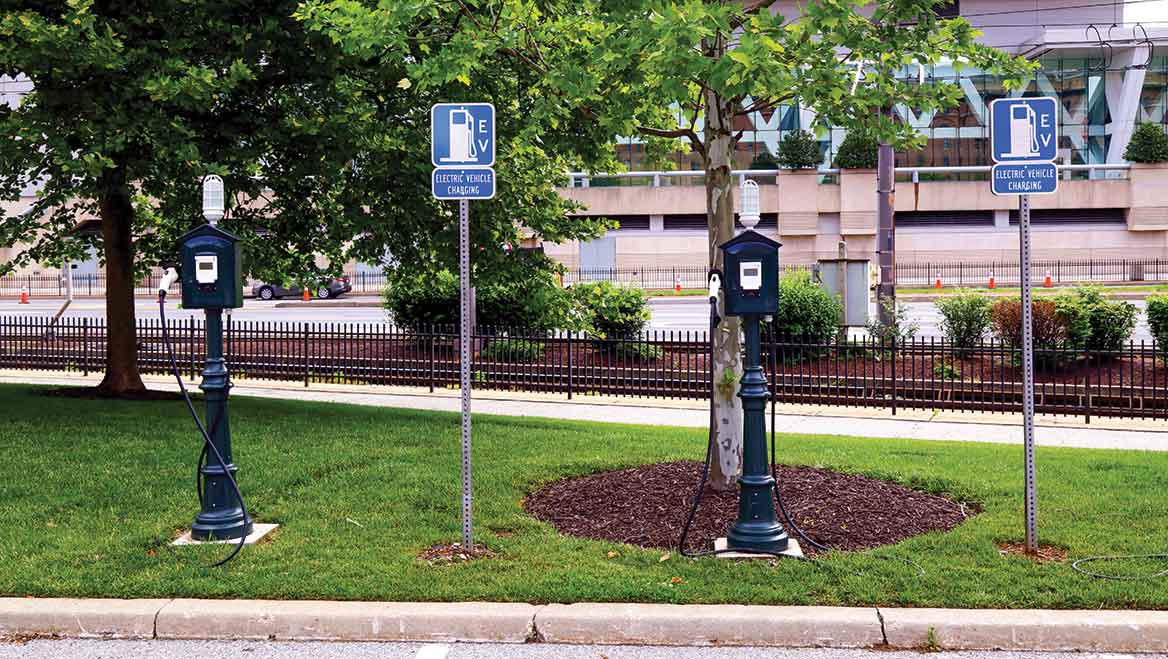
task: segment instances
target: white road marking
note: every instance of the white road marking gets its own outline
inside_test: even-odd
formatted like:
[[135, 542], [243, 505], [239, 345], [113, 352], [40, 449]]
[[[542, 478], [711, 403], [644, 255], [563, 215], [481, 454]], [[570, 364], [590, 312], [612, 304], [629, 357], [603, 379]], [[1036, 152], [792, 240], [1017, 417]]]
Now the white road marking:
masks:
[[420, 648], [417, 653], [415, 659], [446, 659], [451, 649], [448, 645], [436, 645], [427, 645]]

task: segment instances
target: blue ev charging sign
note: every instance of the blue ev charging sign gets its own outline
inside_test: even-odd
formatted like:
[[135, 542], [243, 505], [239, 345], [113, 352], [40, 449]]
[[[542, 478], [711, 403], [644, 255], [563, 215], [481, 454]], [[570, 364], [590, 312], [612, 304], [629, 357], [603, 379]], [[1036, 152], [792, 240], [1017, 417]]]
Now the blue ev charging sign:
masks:
[[495, 109], [491, 103], [442, 103], [432, 106], [431, 115], [432, 139], [432, 164], [436, 167], [492, 167], [495, 162]]
[[1031, 98], [1006, 98], [994, 100], [991, 104], [991, 151], [994, 162], [991, 179], [992, 191], [995, 195], [1050, 194], [1056, 191], [1058, 182], [1057, 169], [1053, 163], [1057, 155], [1058, 139], [1058, 101], [1050, 97]]
[[491, 103], [443, 103], [432, 106], [431, 113], [432, 138], [431, 143], [432, 163], [436, 169], [432, 172], [432, 195], [439, 199], [489, 199], [495, 196], [495, 173], [492, 168], [495, 162], [495, 109]]

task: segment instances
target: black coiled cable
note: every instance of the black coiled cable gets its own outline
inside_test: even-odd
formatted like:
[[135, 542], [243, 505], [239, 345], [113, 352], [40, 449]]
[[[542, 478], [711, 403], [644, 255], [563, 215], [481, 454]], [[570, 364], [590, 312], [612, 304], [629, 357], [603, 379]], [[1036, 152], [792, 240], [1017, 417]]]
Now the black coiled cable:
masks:
[[[215, 419], [209, 432], [206, 428], [194, 407], [181, 376], [170, 339], [165, 316], [165, 291], [159, 291], [160, 324], [163, 342], [167, 352], [172, 371], [189, 412], [204, 441], [196, 472], [196, 486], [198, 490], [200, 505], [203, 501], [201, 475], [201, 469], [205, 464], [208, 456], [213, 456], [222, 469], [240, 506], [245, 522], [251, 521], [242, 494], [222, 455], [211, 439], [211, 435], [217, 430], [220, 420], [227, 415], [227, 400], [224, 401], [223, 413]], [[230, 554], [209, 567], [220, 567], [235, 558], [245, 546], [247, 536], [243, 534]]]

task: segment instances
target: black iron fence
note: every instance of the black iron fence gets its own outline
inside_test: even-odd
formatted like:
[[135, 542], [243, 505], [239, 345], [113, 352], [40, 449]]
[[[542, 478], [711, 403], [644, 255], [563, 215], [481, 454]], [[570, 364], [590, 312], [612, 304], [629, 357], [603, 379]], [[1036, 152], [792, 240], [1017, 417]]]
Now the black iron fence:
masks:
[[[1020, 412], [1022, 403], [1020, 350], [991, 340], [962, 350], [941, 339], [921, 339], [895, 344], [865, 338], [824, 343], [767, 336], [765, 345], [773, 392], [779, 402], [904, 409]], [[569, 398], [592, 395], [701, 399], [709, 396], [708, 347], [705, 332], [654, 331], [635, 338], [610, 340], [570, 333], [539, 333], [479, 328], [474, 335], [473, 383], [476, 388], [559, 393]], [[228, 321], [226, 350], [235, 379], [413, 386], [432, 390], [459, 386], [459, 339], [455, 328], [429, 328], [415, 332], [382, 324], [299, 323]], [[1088, 351], [1065, 347], [1037, 348], [1036, 408], [1040, 413], [1168, 419], [1168, 368], [1155, 343], [1133, 342], [1120, 351]], [[65, 319], [52, 327], [47, 317], [0, 318], [0, 369], [94, 372], [104, 369], [106, 328], [103, 319]], [[189, 319], [167, 325], [183, 375], [193, 378], [200, 372], [205, 354], [203, 323]], [[159, 320], [140, 320], [137, 329], [140, 367], [144, 373], [170, 373]]]
[[[1053, 285], [1079, 283], [1113, 283], [1168, 282], [1168, 259], [1121, 259], [1043, 260], [1033, 260], [1032, 270], [1033, 284], [1042, 285], [1048, 275]], [[898, 264], [896, 269], [897, 283], [903, 287], [932, 287], [939, 275], [944, 287], [985, 287], [993, 275], [996, 286], [1018, 285], [1020, 275], [1017, 261], [986, 261], [908, 262]], [[567, 270], [563, 279], [565, 286], [580, 282], [605, 281], [635, 285], [652, 290], [705, 288], [707, 272], [706, 266], [649, 266], [645, 267], [579, 268]], [[55, 275], [6, 275], [0, 278], [0, 297], [16, 297], [25, 287], [33, 297], [61, 297], [65, 295], [65, 280]], [[385, 273], [380, 271], [346, 272], [355, 294], [379, 294], [388, 281]], [[74, 291], [76, 296], [101, 296], [105, 290], [105, 274], [74, 275]], [[155, 271], [138, 282], [135, 292], [140, 295], [154, 295], [161, 275]], [[789, 270], [810, 270], [812, 266], [807, 264], [790, 264], [783, 267]], [[250, 294], [250, 281], [244, 292]]]

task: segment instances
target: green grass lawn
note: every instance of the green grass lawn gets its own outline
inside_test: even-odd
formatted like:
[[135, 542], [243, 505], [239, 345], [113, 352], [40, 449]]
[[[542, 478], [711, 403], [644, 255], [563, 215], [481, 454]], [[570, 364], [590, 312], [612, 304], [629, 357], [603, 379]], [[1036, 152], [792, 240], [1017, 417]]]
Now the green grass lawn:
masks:
[[[273, 543], [250, 547], [230, 566], [212, 571], [203, 566], [227, 548], [172, 549], [168, 544], [198, 511], [191, 475], [199, 445], [181, 402], [129, 403], [38, 396], [26, 387], [0, 385], [0, 566], [0, 595], [149, 597], [158, 596], [397, 600], [622, 601], [1003, 607], [1168, 608], [1166, 582], [1107, 582], [1079, 576], [1066, 563], [1034, 564], [1022, 557], [1001, 557], [994, 542], [1022, 539], [1022, 450], [1009, 446], [786, 435], [781, 446], [781, 460], [868, 474], [985, 505], [984, 512], [949, 533], [927, 535], [866, 553], [833, 555], [815, 562], [746, 563], [672, 558], [661, 562], [662, 552], [565, 537], [523, 513], [520, 503], [526, 492], [551, 479], [649, 462], [702, 456], [704, 431], [482, 416], [475, 421], [476, 513], [478, 537], [500, 556], [466, 564], [432, 567], [414, 558], [424, 547], [459, 538], [458, 415], [234, 397], [231, 419], [243, 489], [258, 520], [282, 524]], [[1045, 448], [1038, 451], [1040, 538], [1068, 550], [1072, 558], [1099, 553], [1148, 553], [1164, 550], [1168, 533], [1168, 454]], [[903, 563], [876, 557], [906, 556], [924, 567], [925, 576]]]

